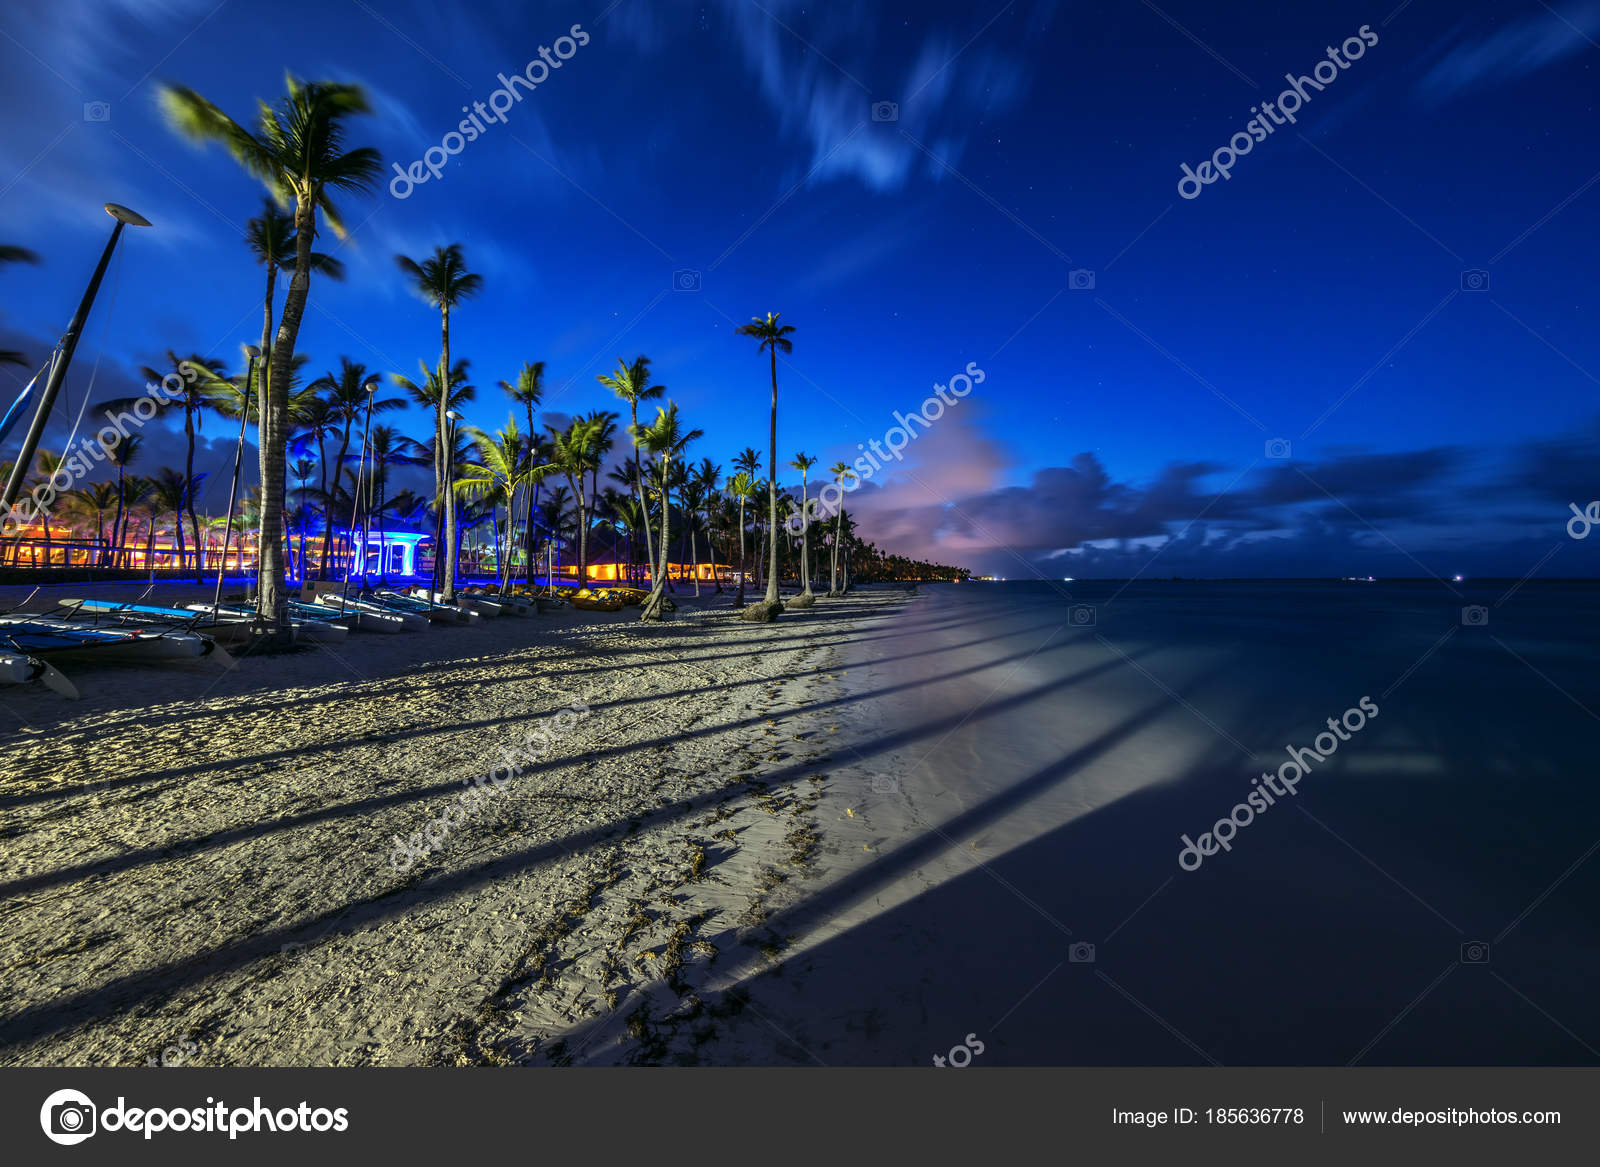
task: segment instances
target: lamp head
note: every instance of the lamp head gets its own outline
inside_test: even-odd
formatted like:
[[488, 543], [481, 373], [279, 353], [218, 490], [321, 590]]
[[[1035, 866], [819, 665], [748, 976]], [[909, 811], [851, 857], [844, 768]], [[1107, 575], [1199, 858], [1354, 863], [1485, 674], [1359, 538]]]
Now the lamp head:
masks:
[[245, 347], [245, 352], [250, 361], [254, 361], [259, 360], [262, 354], [260, 348], [255, 345], [249, 345]]
[[116, 203], [107, 203], [103, 206], [107, 213], [122, 223], [135, 226], [146, 227], [152, 226], [149, 221], [131, 209]]

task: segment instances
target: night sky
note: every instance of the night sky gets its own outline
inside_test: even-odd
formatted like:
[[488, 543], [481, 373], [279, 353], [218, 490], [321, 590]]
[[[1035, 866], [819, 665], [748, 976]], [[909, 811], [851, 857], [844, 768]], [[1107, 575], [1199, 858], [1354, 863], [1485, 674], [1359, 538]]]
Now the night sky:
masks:
[[[58, 0], [0, 11], [0, 241], [38, 250], [44, 264], [0, 268], [0, 344], [41, 360], [70, 315], [110, 225], [101, 203], [125, 202], [156, 225], [129, 235], [82, 342], [68, 390], [75, 407], [99, 357], [95, 400], [137, 392], [138, 368], [173, 348], [240, 366], [240, 346], [259, 338], [262, 277], [241, 239], [264, 194], [221, 150], [190, 147], [165, 126], [155, 99], [161, 81], [193, 87], [239, 119], [283, 92], [283, 73], [361, 83], [376, 109], [349, 133], [385, 156], [385, 187], [341, 202], [351, 238], [318, 240], [350, 266], [346, 283], [315, 282], [299, 344], [316, 374], [350, 358], [411, 377], [438, 357], [438, 314], [410, 293], [392, 258], [459, 241], [487, 288], [453, 318], [453, 352], [472, 361], [475, 425], [501, 426], [512, 406], [496, 386], [530, 359], [549, 362], [548, 419], [618, 404], [593, 378], [642, 351], [716, 461], [766, 442], [767, 363], [733, 328], [771, 310], [796, 327], [794, 354], [780, 365], [780, 454], [850, 460], [973, 362], [985, 377], [851, 498], [863, 533], [887, 549], [1007, 576], [1454, 575], [1595, 575], [1597, 542], [1567, 536], [1568, 504], [1600, 498], [1595, 210], [1600, 206], [1600, 0], [1413, 0], [1409, 3], [875, 3], [765, 0], [424, 4], [329, 0], [258, 5], [239, 0]], [[403, 200], [386, 183], [425, 152], [575, 24], [588, 40]], [[1319, 61], [1329, 81], [1215, 180], [1185, 199], [1178, 181], [1212, 157]], [[211, 418], [200, 463], [215, 471], [202, 507], [225, 505], [228, 424]], [[173, 427], [138, 470], [181, 464], [181, 435]], [[1335, 66], [1327, 54], [1353, 38], [1364, 52]], [[8, 400], [27, 374], [0, 366]], [[429, 424], [413, 410], [401, 424], [420, 438]]]

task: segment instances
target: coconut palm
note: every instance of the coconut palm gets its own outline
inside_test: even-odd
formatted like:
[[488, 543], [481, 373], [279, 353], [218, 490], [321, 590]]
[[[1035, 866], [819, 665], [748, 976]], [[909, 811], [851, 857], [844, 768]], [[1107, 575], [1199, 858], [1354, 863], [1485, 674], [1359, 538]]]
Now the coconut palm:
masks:
[[[843, 532], [844, 509], [841, 502], [836, 517], [836, 523], [831, 556], [830, 589], [827, 594], [831, 597], [842, 594], [838, 580], [839, 554]], [[843, 491], [848, 482], [859, 477], [846, 462], [838, 461], [829, 469], [834, 481]]]
[[[464, 464], [455, 483], [455, 490], [465, 500], [494, 506], [503, 501], [509, 507], [514, 503], [517, 491], [528, 486], [554, 467], [534, 465], [528, 456], [528, 446], [513, 417], [508, 417], [507, 426], [492, 436], [476, 428], [469, 431], [478, 460]], [[506, 545], [508, 549], [499, 574], [502, 588], [509, 585], [511, 556], [509, 550], [514, 519], [508, 519]], [[531, 537], [528, 543], [531, 555]]]
[[185, 555], [185, 535], [183, 525], [183, 512], [192, 493], [193, 480], [188, 480], [178, 471], [169, 467], [161, 467], [154, 480], [151, 499], [152, 513], [150, 538], [153, 543], [155, 525], [161, 519], [171, 515], [175, 536], [175, 546], [178, 564], [181, 568]]
[[[339, 432], [340, 444], [336, 456], [331, 464], [335, 479], [334, 487], [347, 459], [355, 428], [364, 424], [369, 408], [373, 414], [381, 415], [404, 407], [404, 400], [397, 397], [377, 397], [376, 390], [381, 381], [379, 373], [368, 373], [365, 366], [341, 355], [339, 371], [328, 371], [309, 386], [326, 400], [326, 417], [319, 420], [314, 410], [301, 418], [305, 431], [318, 430], [319, 455], [324, 437], [319, 430], [328, 426], [328, 435]], [[324, 517], [324, 538], [319, 575], [328, 578], [333, 535], [334, 508], [328, 497], [329, 486], [325, 470], [322, 485]]]
[[[459, 242], [446, 247], [436, 247], [433, 255], [420, 263], [400, 254], [395, 257], [400, 270], [411, 278], [415, 290], [441, 313], [441, 370], [450, 369], [450, 313], [453, 308], [482, 290], [482, 277], [467, 270]], [[436, 492], [443, 495], [445, 541], [447, 546], [454, 547], [456, 521], [453, 495], [444, 489], [447, 467], [436, 465]], [[443, 579], [443, 603], [454, 603], [455, 562], [454, 555], [446, 557]], [[447, 431], [447, 407], [442, 400], [436, 414], [436, 432], [442, 438]]]
[[125, 517], [127, 508], [126, 471], [136, 458], [144, 439], [140, 434], [119, 434], [118, 438], [107, 446], [107, 458], [116, 468], [117, 477], [118, 505], [112, 528], [111, 546], [107, 563], [112, 567], [121, 566]]
[[656, 421], [647, 427], [629, 427], [637, 448], [648, 451], [658, 463], [662, 506], [661, 552], [659, 568], [655, 570], [651, 590], [641, 613], [641, 620], [662, 620], [664, 605], [664, 593], [668, 572], [668, 554], [670, 527], [670, 505], [669, 488], [673, 459], [680, 456], [689, 444], [703, 436], [702, 430], [683, 431], [677, 405], [669, 401], [665, 407], [658, 407]]
[[280, 209], [293, 205], [295, 262], [275, 340], [261, 346], [270, 359], [260, 433], [262, 492], [260, 595], [261, 609], [280, 631], [286, 630], [285, 612], [283, 508], [286, 446], [289, 430], [287, 392], [290, 363], [308, 300], [319, 211], [327, 227], [343, 238], [344, 223], [333, 203], [333, 194], [371, 191], [381, 171], [381, 157], [371, 148], [346, 149], [345, 128], [348, 118], [372, 112], [365, 95], [358, 86], [329, 82], [303, 82], [291, 76], [286, 78], [287, 94], [275, 104], [259, 103], [255, 132], [248, 130], [194, 90], [164, 86], [160, 98], [171, 125], [195, 142], [221, 144], [250, 175], [263, 181]]
[[715, 555], [715, 513], [722, 499], [720, 488], [723, 468], [708, 457], [702, 459], [692, 474], [692, 478], [702, 499], [701, 506], [705, 518], [710, 565], [716, 594], [721, 594], [724, 590], [717, 575]]
[[[632, 435], [638, 431], [638, 409], [640, 402], [656, 400], [665, 394], [665, 386], [651, 384], [650, 359], [641, 354], [630, 363], [618, 358], [618, 367], [615, 373], [598, 375], [597, 380], [612, 391], [630, 407], [630, 422], [628, 432]], [[641, 506], [648, 516], [648, 504], [645, 494], [644, 476], [639, 457], [639, 447], [636, 441], [634, 459], [634, 483]], [[653, 566], [655, 561], [650, 526], [648, 522], [644, 523], [647, 555]]]
[[809, 556], [809, 524], [811, 507], [808, 491], [808, 470], [819, 460], [800, 452], [787, 465], [802, 472], [802, 495], [799, 513], [801, 533], [801, 572], [803, 584], [801, 593], [791, 605], [805, 607], [815, 603], [812, 583], [811, 562]]
[[746, 503], [756, 496], [756, 481], [748, 470], [741, 470], [728, 481], [727, 488], [728, 495], [736, 501], [738, 506], [739, 559], [739, 585], [734, 604], [734, 608], [743, 608], [745, 604], [746, 551], [745, 512]]
[[736, 333], [759, 340], [758, 351], [766, 351], [770, 354], [771, 401], [768, 470], [769, 511], [768, 523], [771, 546], [770, 559], [770, 573], [764, 602], [773, 613], [781, 609], [778, 587], [776, 527], [777, 523], [777, 402], [776, 358], [779, 352], [788, 353], [793, 352], [793, 343], [787, 338], [795, 331], [793, 326], [779, 324], [779, 314], [769, 312], [765, 319], [753, 318], [751, 323], [741, 326]]
[[603, 425], [600, 416], [576, 419], [564, 430], [551, 430], [550, 463], [565, 476], [574, 491], [578, 505], [578, 581], [580, 587], [586, 587], [588, 580], [588, 541], [590, 492], [585, 479], [590, 472], [598, 469], [601, 459], [599, 444]]
[[[500, 381], [500, 386], [514, 402], [524, 406], [527, 426], [524, 439], [529, 444], [528, 455], [530, 461], [542, 461], [543, 441], [538, 434], [535, 423], [535, 411], [543, 402], [546, 361], [525, 362], [514, 381]], [[526, 581], [531, 587], [535, 525], [529, 520], [525, 532], [527, 569]], [[538, 481], [534, 485], [534, 496], [527, 504], [529, 508], [537, 507]], [[513, 516], [507, 526], [515, 524]]]
[[[386, 547], [385, 515], [391, 508], [392, 500], [386, 499], [390, 468], [400, 466], [419, 466], [428, 461], [422, 447], [415, 441], [401, 434], [393, 426], [381, 425], [372, 427], [367, 444], [367, 456], [370, 463], [370, 471], [366, 497], [370, 513], [375, 515], [378, 520], [380, 547]], [[379, 573], [381, 578], [387, 564], [380, 563]]]

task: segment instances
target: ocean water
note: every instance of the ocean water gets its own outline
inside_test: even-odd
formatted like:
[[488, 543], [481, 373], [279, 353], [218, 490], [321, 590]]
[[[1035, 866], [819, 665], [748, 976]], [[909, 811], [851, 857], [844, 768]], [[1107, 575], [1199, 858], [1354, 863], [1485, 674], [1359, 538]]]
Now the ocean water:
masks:
[[[883, 832], [872, 860], [815, 904], [831, 935], [805, 953], [798, 994], [777, 1019], [834, 1062], [921, 1063], [972, 1033], [985, 1044], [984, 1064], [1597, 1064], [1600, 1053], [1600, 670], [1596, 670], [1600, 585], [1589, 582], [1136, 582], [931, 584], [893, 625], [851, 650], [854, 693], [877, 725], [848, 759], [863, 813]], [[1280, 794], [1248, 801], [1266, 773]]]

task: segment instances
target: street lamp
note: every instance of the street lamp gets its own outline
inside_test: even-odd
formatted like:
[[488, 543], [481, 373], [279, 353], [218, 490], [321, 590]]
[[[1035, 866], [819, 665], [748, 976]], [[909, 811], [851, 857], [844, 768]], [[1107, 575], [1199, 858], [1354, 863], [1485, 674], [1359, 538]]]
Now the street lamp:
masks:
[[103, 207], [116, 223], [75, 313], [60, 343], [59, 357], [54, 362], [25, 439], [0, 498], [0, 512], [8, 512], [15, 503], [38, 448], [38, 444], [76, 348], [83, 327], [124, 226], [149, 227], [149, 221], [130, 209], [116, 203], [107, 203]]
[[[250, 410], [251, 392], [257, 362], [261, 356], [261, 350], [255, 345], [246, 346], [247, 366], [241, 414], [225, 529], [225, 537], [218, 569], [213, 606], [213, 620], [217, 617], [220, 604], [220, 595], [233, 522], [237, 490], [241, 474], [245, 432]], [[243, 535], [241, 541], [241, 568], [242, 562]]]

